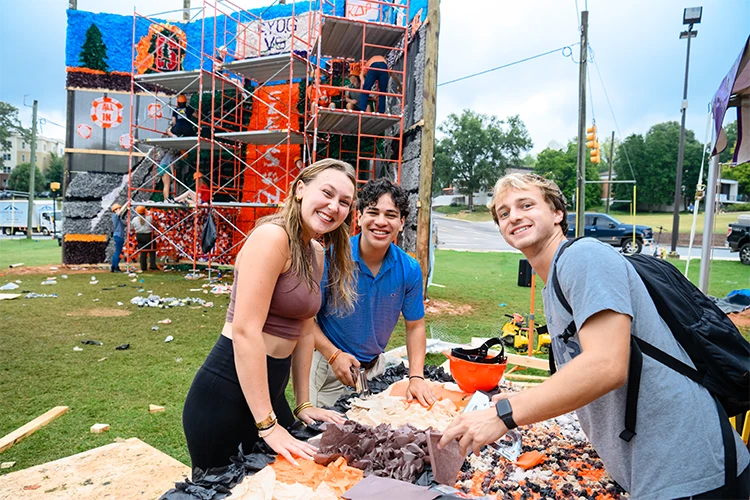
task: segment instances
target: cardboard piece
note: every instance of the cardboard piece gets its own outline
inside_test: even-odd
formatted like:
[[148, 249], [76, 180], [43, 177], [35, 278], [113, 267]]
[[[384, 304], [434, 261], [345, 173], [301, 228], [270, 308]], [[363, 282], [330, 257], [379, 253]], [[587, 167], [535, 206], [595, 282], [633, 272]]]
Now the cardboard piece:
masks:
[[[81, 453], [0, 476], [0, 500], [49, 500], [58, 499], [97, 500], [106, 499], [129, 500], [157, 499], [177, 482], [182, 481], [191, 474], [190, 468], [136, 438], [113, 443]], [[41, 486], [35, 490], [25, 489], [25, 486]]]
[[432, 491], [422, 486], [418, 486], [407, 482], [394, 479], [371, 475], [358, 483], [346, 492], [342, 497], [349, 500], [381, 500], [385, 498], [389, 499], [408, 500], [433, 500], [442, 495], [440, 492]]
[[430, 431], [427, 434], [428, 439], [427, 443], [428, 447], [428, 451], [435, 481], [441, 484], [445, 484], [451, 486], [455, 486], [458, 474], [466, 457], [460, 451], [458, 441], [453, 440], [442, 450], [438, 448], [438, 444], [443, 434]]

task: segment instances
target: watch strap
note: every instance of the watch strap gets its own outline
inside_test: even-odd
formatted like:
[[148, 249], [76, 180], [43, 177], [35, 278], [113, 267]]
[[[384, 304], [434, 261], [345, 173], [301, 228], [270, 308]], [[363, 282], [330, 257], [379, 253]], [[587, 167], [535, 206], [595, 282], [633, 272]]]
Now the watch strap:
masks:
[[515, 429], [517, 425], [514, 420], [512, 414], [512, 409], [510, 403], [507, 399], [503, 399], [498, 401], [495, 406], [498, 417], [501, 419], [509, 431], [510, 430]]

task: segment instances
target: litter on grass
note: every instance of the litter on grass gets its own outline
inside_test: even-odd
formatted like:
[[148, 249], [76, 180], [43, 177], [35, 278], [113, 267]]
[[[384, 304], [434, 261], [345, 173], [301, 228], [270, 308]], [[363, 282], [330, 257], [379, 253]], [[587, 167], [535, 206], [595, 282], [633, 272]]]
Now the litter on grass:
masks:
[[19, 287], [17, 284], [10, 282], [0, 287], [0, 290], [6, 291], [13, 290], [19, 288]]
[[159, 330], [159, 326], [154, 326], [150, 329], [152, 329], [152, 331], [157, 331]]
[[99, 346], [103, 345], [103, 343], [99, 341], [91, 340], [84, 340], [80, 343], [87, 345], [99, 345]]
[[83, 348], [76, 346], [72, 349], [77, 352], [83, 351]]
[[166, 318], [166, 319], [158, 321], [159, 324], [171, 324], [172, 322], [172, 320], [168, 318]]
[[49, 279], [49, 278], [40, 283], [42, 284], [40, 285], [56, 285], [57, 283], [56, 279]]
[[127, 343], [116, 347], [115, 350], [126, 350], [130, 348], [130, 344], [128, 343]]
[[166, 337], [164, 342], [166, 343], [170, 342], [174, 340], [174, 337], [171, 335], [170, 335]]
[[152, 294], [147, 297], [137, 296], [131, 299], [130, 303], [139, 307], [150, 307], [159, 308], [182, 307], [190, 305], [197, 305], [209, 308], [213, 306], [213, 302], [207, 302], [200, 298], [193, 298], [189, 297], [180, 299], [175, 297], [162, 297]]
[[25, 298], [31, 299], [40, 298], [57, 298], [59, 294], [39, 294], [32, 292], [31, 292], [27, 294], [26, 293]]

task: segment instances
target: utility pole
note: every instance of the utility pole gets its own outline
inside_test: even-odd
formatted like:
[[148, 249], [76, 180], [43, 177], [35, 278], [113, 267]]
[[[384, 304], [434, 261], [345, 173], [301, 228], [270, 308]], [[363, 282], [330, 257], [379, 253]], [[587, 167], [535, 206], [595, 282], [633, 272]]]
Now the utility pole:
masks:
[[[702, 7], [698, 8], [689, 8], [685, 9], [683, 17], [683, 24], [689, 24], [688, 30], [680, 33], [680, 39], [687, 38], [687, 49], [683, 97], [681, 105], [681, 124], [679, 144], [674, 198], [672, 231], [669, 257], [678, 257], [676, 250], [679, 234], [679, 218], [680, 204], [682, 197], [682, 185], [684, 150], [684, 144], [686, 113], [688, 105], [687, 97], [689, 64], [691, 39], [697, 36], [697, 30], [692, 30], [695, 22], [700, 23], [702, 12]], [[696, 13], [698, 17], [693, 17]]]
[[605, 213], [609, 214], [611, 201], [612, 179], [612, 173], [614, 153], [614, 143], [615, 133], [616, 132], [612, 131], [611, 144], [609, 158], [608, 172], [607, 195]]
[[27, 220], [27, 239], [32, 239], [32, 234], [33, 216], [35, 215], [34, 204], [35, 179], [36, 159], [36, 135], [37, 113], [38, 101], [34, 99], [33, 104], [32, 122], [31, 141], [31, 157], [30, 162], [29, 185], [28, 207]]
[[183, 0], [183, 19], [186, 23], [190, 21], [190, 15], [191, 1], [189, 0]]
[[577, 180], [576, 219], [576, 237], [584, 235], [585, 223], [585, 202], [586, 158], [586, 86], [588, 43], [587, 33], [588, 15], [588, 11], [581, 11], [581, 27], [579, 75], [579, 112], [578, 135], [577, 170]]
[[424, 124], [422, 128], [420, 168], [419, 179], [419, 195], [416, 250], [417, 258], [422, 271], [423, 281], [423, 288], [426, 297], [426, 285], [429, 272], [429, 255], [431, 227], [431, 210], [434, 158], [438, 57], [438, 46], [440, 22], [440, 10], [439, 0], [429, 0], [428, 5], [426, 35], [425, 62], [423, 97], [423, 118]]

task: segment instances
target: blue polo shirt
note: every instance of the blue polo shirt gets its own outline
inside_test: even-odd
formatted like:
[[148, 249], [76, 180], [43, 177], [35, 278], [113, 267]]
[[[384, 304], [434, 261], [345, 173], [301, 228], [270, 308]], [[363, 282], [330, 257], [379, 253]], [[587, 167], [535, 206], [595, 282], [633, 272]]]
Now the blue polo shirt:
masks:
[[352, 255], [355, 265], [358, 299], [353, 312], [340, 318], [335, 311], [329, 311], [327, 301], [327, 260], [321, 281], [322, 299], [321, 308], [316, 317], [318, 325], [330, 341], [338, 348], [353, 355], [361, 362], [369, 362], [384, 351], [401, 313], [408, 322], [424, 318], [424, 311], [421, 270], [416, 260], [411, 257], [396, 245], [390, 245], [377, 276], [373, 276], [366, 264], [360, 259], [359, 250], [360, 234], [351, 238]]

